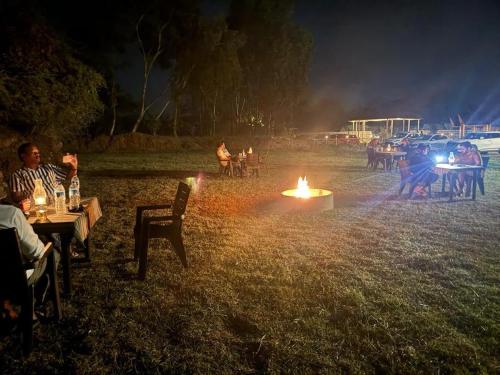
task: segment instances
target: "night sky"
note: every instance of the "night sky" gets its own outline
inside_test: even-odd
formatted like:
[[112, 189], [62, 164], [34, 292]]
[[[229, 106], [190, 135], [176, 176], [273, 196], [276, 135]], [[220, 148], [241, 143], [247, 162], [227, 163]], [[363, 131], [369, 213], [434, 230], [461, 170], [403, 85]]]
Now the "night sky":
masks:
[[441, 122], [460, 113], [467, 123], [490, 122], [500, 123], [500, 13], [500, 1], [425, 1], [345, 1], [314, 1], [298, 0], [295, 19], [314, 34], [315, 47], [311, 71], [311, 87], [319, 109], [327, 110], [330, 103], [335, 108], [323, 116], [328, 119], [337, 117], [413, 115], [423, 117], [426, 122]]
[[[309, 128], [328, 128], [343, 125], [348, 119], [395, 116], [422, 116], [425, 123], [444, 123], [460, 114], [467, 123], [493, 122], [500, 125], [500, 0], [399, 0], [297, 0], [294, 20], [312, 33], [315, 43], [310, 73], [311, 97], [304, 120]], [[206, 15], [223, 15], [229, 3], [229, 0], [204, 0], [202, 10]], [[136, 81], [130, 81], [131, 74], [129, 70], [123, 75], [128, 77], [127, 86], [140, 86], [140, 73]], [[155, 81], [165, 82], [157, 73]]]

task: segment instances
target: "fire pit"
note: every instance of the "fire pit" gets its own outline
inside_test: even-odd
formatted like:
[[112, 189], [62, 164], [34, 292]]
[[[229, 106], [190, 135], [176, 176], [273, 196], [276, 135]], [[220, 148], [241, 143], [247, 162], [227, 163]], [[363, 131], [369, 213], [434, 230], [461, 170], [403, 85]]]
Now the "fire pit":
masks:
[[334, 205], [332, 191], [323, 189], [313, 189], [309, 188], [306, 176], [303, 180], [300, 176], [296, 190], [292, 189], [281, 192], [281, 196], [287, 199], [290, 208], [303, 211], [320, 211], [333, 209]]

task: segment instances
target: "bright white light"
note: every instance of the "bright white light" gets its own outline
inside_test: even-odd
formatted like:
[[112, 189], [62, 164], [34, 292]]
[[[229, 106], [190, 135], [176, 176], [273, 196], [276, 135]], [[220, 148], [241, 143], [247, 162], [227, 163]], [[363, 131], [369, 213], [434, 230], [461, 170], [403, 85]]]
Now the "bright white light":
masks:
[[436, 155], [435, 157], [435, 161], [438, 163], [440, 163], [444, 161], [445, 161], [445, 157], [442, 155]]

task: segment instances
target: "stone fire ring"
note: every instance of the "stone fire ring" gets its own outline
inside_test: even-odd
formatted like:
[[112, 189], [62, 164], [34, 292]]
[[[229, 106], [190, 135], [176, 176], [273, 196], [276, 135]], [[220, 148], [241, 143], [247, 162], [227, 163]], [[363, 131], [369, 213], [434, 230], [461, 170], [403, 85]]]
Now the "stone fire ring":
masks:
[[317, 211], [321, 211], [330, 210], [334, 208], [334, 202], [333, 195], [332, 191], [323, 189], [309, 189], [310, 193], [310, 198], [302, 198], [295, 196], [297, 189], [284, 190], [286, 191], [281, 192], [281, 196], [286, 199], [286, 206], [292, 210], [308, 211], [306, 212]]

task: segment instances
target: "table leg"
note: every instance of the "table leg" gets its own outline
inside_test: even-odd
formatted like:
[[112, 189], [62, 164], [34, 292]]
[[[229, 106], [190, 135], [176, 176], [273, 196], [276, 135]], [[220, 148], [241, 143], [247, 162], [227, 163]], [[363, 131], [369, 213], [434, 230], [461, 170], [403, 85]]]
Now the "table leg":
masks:
[[473, 175], [472, 192], [472, 200], [476, 200], [476, 193], [477, 183], [478, 171], [479, 170], [475, 169], [473, 171]]
[[445, 191], [445, 187], [447, 175], [445, 172], [442, 176], [442, 183], [441, 190], [441, 194], [444, 195]]
[[450, 203], [453, 199], [454, 192], [456, 183], [456, 175], [455, 173], [451, 173], [450, 176], [450, 190], [449, 201]]
[[71, 294], [71, 261], [70, 246], [71, 240], [73, 236], [65, 234], [61, 236], [61, 260], [63, 271], [63, 290], [65, 295], [70, 296]]

